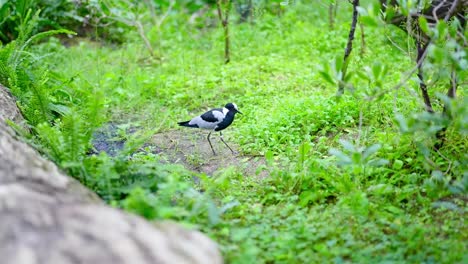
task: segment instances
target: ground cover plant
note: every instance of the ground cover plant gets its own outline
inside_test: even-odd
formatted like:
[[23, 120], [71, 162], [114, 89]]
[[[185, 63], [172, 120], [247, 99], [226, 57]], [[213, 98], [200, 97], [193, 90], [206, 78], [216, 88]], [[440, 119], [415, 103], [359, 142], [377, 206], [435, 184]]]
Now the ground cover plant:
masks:
[[[467, 103], [464, 95], [467, 82], [466, 49], [438, 38], [431, 50], [425, 68], [427, 84], [438, 110], [446, 103], [449, 107], [447, 114], [430, 114], [424, 111], [424, 104], [419, 96], [419, 84], [415, 74], [407, 74], [415, 67], [413, 42], [403, 31], [381, 23], [371, 1], [362, 1], [363, 27], [358, 28], [355, 47], [361, 54], [355, 52], [349, 65], [347, 79], [339, 76], [342, 57], [351, 21], [352, 6], [345, 1], [252, 1], [251, 17], [245, 22], [235, 8], [250, 1], [235, 1], [230, 13], [230, 63], [225, 63], [225, 31], [219, 24], [214, 1], [143, 1], [139, 4], [123, 1], [103, 1], [103, 6], [92, 6], [115, 23], [113, 30], [120, 32], [118, 41], [108, 39], [96, 22], [93, 38], [71, 38], [73, 32], [62, 29], [38, 34], [36, 28], [44, 18], [32, 12], [12, 13], [8, 23], [18, 23], [18, 37], [0, 49], [0, 82], [10, 88], [27, 120], [27, 129], [11, 124], [45, 155], [112, 205], [140, 215], [150, 220], [172, 219], [205, 232], [219, 244], [227, 263], [461, 263], [467, 260], [466, 204], [467, 170]], [[152, 135], [177, 131], [177, 123], [210, 108], [222, 106], [228, 102], [235, 102], [243, 113], [224, 134], [228, 141], [236, 144], [240, 159], [254, 157], [265, 161], [255, 173], [247, 174], [235, 166], [227, 167], [210, 176], [172, 162], [151, 140]], [[443, 95], [452, 67], [457, 70], [460, 82], [458, 98], [451, 99]], [[447, 23], [435, 29], [434, 34], [447, 36], [454, 33], [453, 24]], [[437, 132], [446, 126], [444, 145], [436, 151]], [[330, 3], [339, 4], [332, 28], [328, 17]], [[345, 79], [345, 94], [336, 97], [337, 83]], [[191, 163], [210, 162], [210, 158], [193, 155]], [[364, 28], [366, 46], [357, 39]], [[233, 158], [226, 154], [218, 162]], [[208, 144], [204, 140], [194, 144]]]

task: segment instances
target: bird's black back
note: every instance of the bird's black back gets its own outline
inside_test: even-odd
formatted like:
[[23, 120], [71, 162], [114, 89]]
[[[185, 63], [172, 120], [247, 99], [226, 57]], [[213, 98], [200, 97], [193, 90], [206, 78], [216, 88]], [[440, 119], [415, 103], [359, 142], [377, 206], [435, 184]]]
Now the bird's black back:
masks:
[[208, 111], [201, 115], [201, 118], [206, 121], [214, 123], [220, 121], [214, 116], [213, 111], [218, 111], [222, 113], [223, 111], [223, 109], [221, 108], [217, 108], [213, 109], [210, 109], [212, 110]]

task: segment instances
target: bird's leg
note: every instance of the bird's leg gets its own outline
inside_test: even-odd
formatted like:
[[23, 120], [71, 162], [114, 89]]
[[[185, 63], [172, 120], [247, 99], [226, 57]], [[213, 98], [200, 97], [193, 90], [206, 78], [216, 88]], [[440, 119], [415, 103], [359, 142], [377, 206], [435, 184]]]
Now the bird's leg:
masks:
[[216, 155], [216, 154], [212, 146], [210, 139], [211, 132], [210, 132], [207, 137], [207, 139], [209, 143], [214, 155]]
[[230, 149], [233, 154], [235, 153], [227, 143], [223, 140], [223, 136], [221, 130], [220, 132], [220, 138], [223, 143]]

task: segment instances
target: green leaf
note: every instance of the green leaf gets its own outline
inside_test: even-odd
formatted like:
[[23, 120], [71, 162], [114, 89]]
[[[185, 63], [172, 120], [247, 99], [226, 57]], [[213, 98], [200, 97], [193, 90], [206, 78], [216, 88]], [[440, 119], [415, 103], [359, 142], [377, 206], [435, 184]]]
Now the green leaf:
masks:
[[364, 25], [372, 27], [377, 27], [380, 25], [375, 17], [367, 16], [361, 16], [360, 19], [361, 23]]
[[380, 78], [380, 77], [383, 71], [383, 67], [381, 63], [377, 62], [372, 65], [372, 72], [374, 79], [375, 80], [381, 79]]
[[435, 171], [432, 171], [431, 175], [431, 179], [435, 181], [435, 182], [439, 182], [440, 183], [444, 181], [444, 175], [441, 171], [437, 170], [433, 170]]
[[372, 160], [368, 162], [369, 167], [370, 166], [373, 166], [378, 167], [386, 165], [390, 162], [389, 161], [385, 159], [374, 159], [376, 160]]
[[404, 163], [403, 161], [397, 159], [395, 160], [394, 161], [392, 167], [392, 169], [396, 170], [400, 170], [403, 167]]
[[266, 151], [265, 155], [265, 159], [268, 164], [273, 164], [274, 160], [274, 155], [273, 151], [269, 149], [269, 150]]
[[399, 113], [396, 113], [395, 116], [396, 121], [398, 122], [399, 126], [401, 132], [404, 133], [408, 132], [409, 128], [407, 121], [403, 114]]
[[404, 213], [404, 210], [401, 209], [395, 206], [391, 205], [388, 205], [384, 207], [385, 210], [392, 213], [396, 215], [400, 215]]
[[431, 34], [430, 30], [427, 20], [424, 16], [419, 16], [418, 20], [420, 28], [424, 31], [423, 32], [429, 35]]
[[394, 17], [396, 12], [395, 13], [395, 8], [392, 6], [388, 6], [385, 13], [385, 20], [387, 21], [391, 21], [393, 17]]
[[208, 211], [208, 218], [211, 225], [215, 225], [219, 223], [220, 221], [220, 213], [214, 202], [210, 201], [212, 202], [209, 202], [207, 207]]
[[343, 81], [347, 83], [348, 82], [349, 82], [354, 75], [354, 72], [348, 71], [346, 75], [344, 77]]
[[377, 152], [381, 147], [381, 145], [377, 143], [378, 144], [375, 144], [365, 149], [362, 155], [364, 160], [366, 159]]
[[304, 143], [300, 145], [299, 150], [299, 154], [301, 158], [301, 159], [303, 162], [309, 153], [311, 148], [311, 146], [309, 142], [308, 142], [304, 142]]
[[367, 81], [370, 81], [371, 80], [369, 76], [366, 72], [361, 71], [357, 71], [357, 75], [361, 78]]
[[357, 6], [356, 9], [358, 11], [359, 15], [363, 16], [368, 15], [368, 13], [366, 9], [361, 6]]
[[321, 75], [324, 80], [333, 85], [336, 85], [336, 82], [328, 72], [323, 71], [319, 71], [320, 76]]
[[438, 38], [441, 39], [445, 39], [447, 34], [448, 34], [448, 26], [446, 22], [442, 20], [438, 20], [436, 28], [437, 28]]
[[20, 49], [20, 50], [24, 50], [28, 45], [35, 41], [39, 40], [48, 36], [59, 34], [65, 34], [76, 35], [77, 33], [73, 31], [65, 29], [59, 29], [57, 30], [51, 30], [43, 32], [38, 33], [29, 38], [23, 45]]
[[341, 165], [348, 165], [353, 163], [352, 158], [347, 155], [341, 151], [337, 149], [333, 148], [332, 147], [329, 151], [329, 155], [330, 154], [338, 158], [338, 163]]
[[339, 140], [340, 143], [344, 148], [345, 149], [350, 152], [357, 152], [356, 148], [350, 141], [342, 139]]
[[[342, 59], [341, 55], [339, 55], [335, 57], [334, 64], [334, 68], [337, 73], [341, 73], [343, 66], [343, 57]], [[348, 59], [350, 58], [349, 56]]]
[[241, 204], [238, 202], [240, 201], [234, 200], [232, 201], [231, 201], [225, 204], [220, 208], [219, 212], [222, 214], [231, 209]]
[[49, 103], [49, 109], [58, 113], [63, 116], [71, 113], [71, 111], [70, 107], [66, 106], [67, 105], [59, 104]]

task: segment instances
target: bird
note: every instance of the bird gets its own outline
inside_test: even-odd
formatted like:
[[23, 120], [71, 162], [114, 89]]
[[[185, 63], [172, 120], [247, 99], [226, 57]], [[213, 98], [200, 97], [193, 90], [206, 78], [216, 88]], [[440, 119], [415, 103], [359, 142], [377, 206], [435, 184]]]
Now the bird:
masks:
[[188, 121], [178, 122], [179, 127], [180, 126], [210, 130], [211, 130], [208, 135], [207, 138], [214, 155], [217, 155], [213, 148], [212, 144], [210, 140], [210, 136], [213, 131], [219, 131], [221, 140], [231, 151], [234, 155], [234, 152], [230, 146], [224, 141], [223, 136], [221, 131], [231, 125], [237, 113], [242, 114], [235, 103], [228, 103], [222, 108], [215, 108], [210, 110], [206, 112], [201, 115], [195, 117]]

